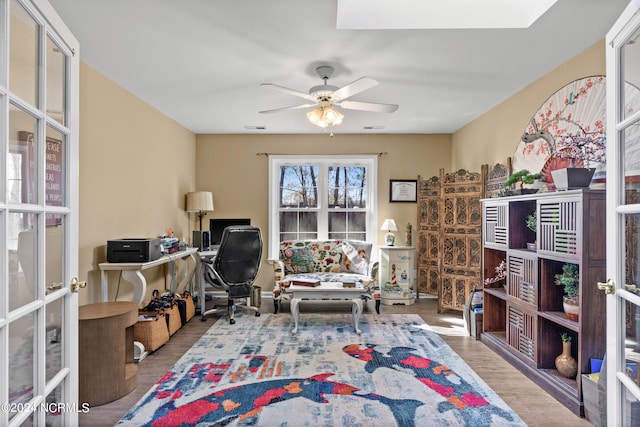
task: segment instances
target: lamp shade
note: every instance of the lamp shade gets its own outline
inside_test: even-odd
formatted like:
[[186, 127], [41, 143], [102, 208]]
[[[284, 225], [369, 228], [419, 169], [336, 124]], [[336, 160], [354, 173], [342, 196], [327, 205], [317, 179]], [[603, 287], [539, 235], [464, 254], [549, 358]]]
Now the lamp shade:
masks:
[[186, 212], [196, 212], [213, 211], [214, 209], [212, 193], [205, 191], [200, 191], [196, 192], [191, 192], [186, 195]]
[[383, 223], [380, 229], [381, 230], [393, 231], [397, 231], [398, 230], [394, 219], [391, 219], [387, 218]]

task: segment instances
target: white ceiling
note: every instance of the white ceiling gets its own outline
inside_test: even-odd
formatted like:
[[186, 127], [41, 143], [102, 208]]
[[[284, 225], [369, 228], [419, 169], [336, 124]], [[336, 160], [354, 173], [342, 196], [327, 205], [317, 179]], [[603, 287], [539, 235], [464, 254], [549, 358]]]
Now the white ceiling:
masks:
[[[527, 29], [465, 29], [353, 30], [337, 29], [337, 0], [49, 0], [79, 41], [81, 59], [135, 95], [195, 133], [238, 134], [321, 134], [327, 131], [308, 123], [303, 109], [271, 114], [258, 114], [262, 111], [301, 104], [306, 100], [259, 85], [267, 82], [304, 92], [322, 82], [315, 72], [316, 66], [327, 64], [336, 68], [329, 84], [341, 87], [365, 75], [378, 81], [379, 85], [352, 97], [352, 101], [399, 104], [399, 109], [392, 114], [344, 110], [345, 121], [333, 131], [338, 133], [452, 133], [604, 37], [629, 0], [560, 0]], [[265, 126], [264, 130], [247, 130], [246, 126]], [[365, 130], [366, 125], [384, 129]]]

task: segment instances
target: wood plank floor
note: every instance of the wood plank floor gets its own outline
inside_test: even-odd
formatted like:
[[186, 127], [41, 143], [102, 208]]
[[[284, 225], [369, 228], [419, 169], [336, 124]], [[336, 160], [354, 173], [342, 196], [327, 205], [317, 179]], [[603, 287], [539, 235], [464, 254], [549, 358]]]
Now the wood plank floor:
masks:
[[[585, 419], [576, 416], [538, 386], [479, 341], [467, 336], [461, 315], [454, 312], [443, 314], [437, 314], [437, 300], [428, 298], [420, 298], [416, 304], [408, 306], [381, 306], [381, 313], [414, 313], [420, 315], [477, 374], [530, 426], [551, 427], [591, 426]], [[113, 426], [192, 345], [217, 319], [217, 315], [213, 315], [204, 323], [196, 316], [174, 335], [167, 344], [148, 356], [139, 365], [139, 380], [137, 389], [117, 401], [91, 408], [87, 414], [80, 414], [79, 421], [81, 426]], [[301, 306], [301, 314], [314, 311], [323, 312], [328, 311], [326, 305], [320, 304], [316, 306], [304, 302]], [[261, 313], [273, 313], [273, 303], [271, 299], [262, 298]], [[332, 310], [350, 313], [350, 302]], [[288, 303], [284, 303], [281, 315], [290, 315]], [[373, 312], [371, 301], [367, 308], [366, 312]]]

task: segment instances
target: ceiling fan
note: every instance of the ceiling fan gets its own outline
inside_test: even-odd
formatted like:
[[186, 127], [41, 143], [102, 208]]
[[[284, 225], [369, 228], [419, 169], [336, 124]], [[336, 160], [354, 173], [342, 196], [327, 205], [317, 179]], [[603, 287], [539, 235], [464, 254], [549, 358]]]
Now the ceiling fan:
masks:
[[308, 119], [314, 124], [321, 127], [340, 124], [344, 116], [341, 112], [333, 107], [339, 107], [346, 109], [374, 112], [381, 112], [392, 113], [398, 109], [398, 105], [352, 101], [347, 99], [363, 91], [378, 85], [377, 81], [368, 77], [363, 77], [347, 85], [340, 88], [328, 84], [327, 82], [334, 72], [334, 67], [324, 65], [316, 68], [318, 75], [324, 80], [324, 84], [313, 87], [306, 93], [270, 83], [262, 83], [261, 86], [267, 86], [295, 96], [300, 97], [312, 102], [294, 106], [262, 111], [260, 113], [267, 114], [291, 110], [317, 107], [307, 113]]

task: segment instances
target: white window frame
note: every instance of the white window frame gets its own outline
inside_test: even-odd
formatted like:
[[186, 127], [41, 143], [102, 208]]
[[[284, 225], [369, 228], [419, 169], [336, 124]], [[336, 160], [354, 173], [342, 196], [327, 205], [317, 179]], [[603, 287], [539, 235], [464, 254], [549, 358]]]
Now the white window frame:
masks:
[[268, 255], [269, 259], [277, 259], [280, 241], [279, 224], [279, 179], [281, 166], [294, 165], [321, 165], [319, 181], [318, 209], [319, 213], [318, 222], [318, 239], [326, 239], [328, 235], [327, 214], [329, 210], [327, 203], [327, 178], [322, 170], [326, 166], [339, 166], [343, 165], [356, 166], [363, 166], [367, 168], [367, 199], [368, 203], [366, 221], [366, 241], [374, 245], [377, 234], [377, 177], [378, 155], [361, 154], [361, 155], [269, 155], [269, 250]]

